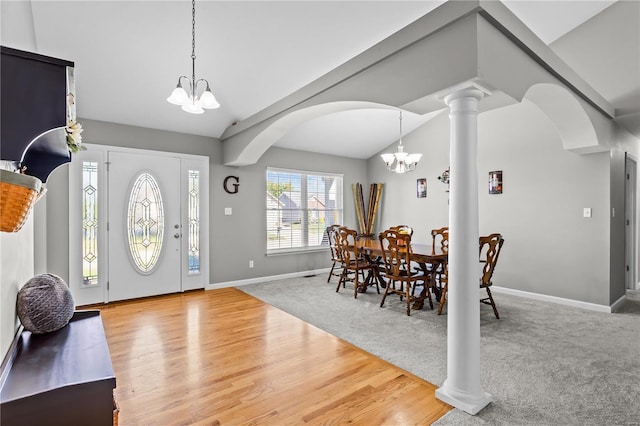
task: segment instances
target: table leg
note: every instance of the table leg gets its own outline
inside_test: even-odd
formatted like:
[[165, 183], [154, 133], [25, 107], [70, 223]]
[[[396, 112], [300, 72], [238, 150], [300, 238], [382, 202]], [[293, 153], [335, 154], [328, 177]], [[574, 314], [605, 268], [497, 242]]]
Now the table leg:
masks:
[[364, 293], [366, 292], [369, 285], [371, 285], [372, 279], [374, 272], [371, 270], [369, 270], [364, 282], [360, 283], [359, 285], [358, 292], [360, 293]]
[[[431, 289], [435, 292], [436, 287], [435, 278], [435, 271], [439, 265], [435, 264], [433, 266], [432, 271], [428, 271], [426, 263], [418, 263], [423, 272], [425, 279], [425, 283], [421, 292], [419, 296], [415, 300], [412, 309], [419, 310], [423, 308], [425, 299], [429, 299], [430, 308], [433, 309], [433, 301], [429, 293], [429, 289]], [[439, 301], [439, 298], [435, 299]]]
[[381, 265], [380, 261], [381, 257], [376, 255], [373, 259], [371, 255], [365, 254], [365, 258], [370, 264], [374, 264], [378, 266], [379, 267], [374, 269], [376, 270], [369, 272], [374, 275], [373, 276], [372, 278], [377, 280], [379, 287], [384, 288], [386, 288], [386, 283], [380, 274], [379, 269]]

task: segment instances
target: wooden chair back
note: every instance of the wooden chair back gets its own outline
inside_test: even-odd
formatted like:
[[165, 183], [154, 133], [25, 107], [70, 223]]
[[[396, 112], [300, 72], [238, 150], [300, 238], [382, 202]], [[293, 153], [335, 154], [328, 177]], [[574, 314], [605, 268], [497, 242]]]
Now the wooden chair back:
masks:
[[329, 246], [332, 265], [328, 275], [327, 282], [329, 282], [333, 276], [342, 277], [342, 263], [339, 249], [337, 244], [338, 232], [340, 225], [335, 224], [326, 227], [326, 240]]
[[389, 279], [396, 280], [406, 278], [407, 274], [405, 266], [409, 264], [412, 251], [411, 244], [411, 234], [400, 233], [397, 229], [390, 228], [384, 231], [379, 234], [379, 240], [381, 244], [382, 259], [385, 273]]
[[350, 262], [358, 260], [361, 257], [358, 249], [357, 242], [358, 235], [356, 230], [344, 226], [338, 227], [337, 238], [339, 252], [338, 256], [340, 256], [342, 262], [347, 264]]
[[[489, 288], [492, 284], [492, 277], [504, 240], [501, 234], [496, 233], [486, 236], [479, 237], [479, 259], [482, 266], [482, 271], [480, 279], [480, 288], [485, 288], [488, 297], [480, 299], [481, 302], [492, 306], [496, 319], [500, 318], [496, 305]], [[446, 301], [446, 295], [448, 290], [447, 265], [445, 265], [445, 272], [441, 278], [444, 283], [440, 298], [440, 303], [438, 311], [438, 315], [442, 314], [443, 307]]]
[[[356, 299], [359, 291], [365, 292], [368, 286], [374, 283], [379, 294], [379, 286], [377, 280], [372, 280], [377, 274], [377, 265], [369, 261], [366, 257], [361, 254], [357, 244], [358, 236], [357, 230], [342, 226], [338, 230], [338, 244], [343, 270], [341, 278], [335, 291], [338, 292], [340, 287], [340, 282], [344, 283], [347, 278], [348, 271], [353, 271], [354, 293]], [[369, 274], [366, 279], [364, 276], [364, 270], [368, 270]], [[363, 275], [363, 281], [359, 282], [359, 274]]]
[[482, 274], [480, 280], [481, 287], [492, 285], [491, 279], [496, 266], [501, 249], [504, 243], [504, 239], [498, 232], [487, 236], [481, 236], [479, 240], [479, 251], [480, 261], [482, 264]]
[[438, 229], [433, 229], [431, 232], [432, 239], [432, 243], [434, 250], [439, 244], [443, 253], [448, 253], [449, 239], [448, 235], [449, 235], [449, 227], [443, 227]]
[[330, 248], [331, 260], [334, 261], [339, 261], [341, 260], [337, 242], [338, 235], [338, 231], [341, 225], [336, 224], [328, 226], [327, 225], [326, 232], [328, 244]]
[[[402, 233], [396, 229], [389, 229], [379, 234], [379, 238], [382, 256], [383, 266], [383, 271], [387, 282], [380, 306], [383, 307], [388, 294], [392, 293], [400, 295], [400, 300], [405, 299], [407, 316], [411, 313], [411, 302], [417, 300], [414, 296], [415, 288], [418, 281], [425, 281], [425, 277], [419, 272], [413, 272], [408, 266], [411, 261], [412, 250], [411, 241], [411, 234], [407, 233]], [[429, 290], [425, 282], [424, 289], [428, 298], [431, 307], [433, 308], [433, 304]]]

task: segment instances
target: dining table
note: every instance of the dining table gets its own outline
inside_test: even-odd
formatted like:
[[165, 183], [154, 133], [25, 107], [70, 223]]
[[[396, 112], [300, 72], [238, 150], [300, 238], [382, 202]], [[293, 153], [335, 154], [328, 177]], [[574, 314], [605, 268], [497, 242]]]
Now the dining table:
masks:
[[[448, 251], [443, 251], [442, 247], [424, 243], [411, 243], [411, 250], [410, 261], [419, 265], [425, 277], [425, 286], [415, 301], [412, 309], [423, 309], [424, 301], [427, 297], [427, 289], [431, 289], [436, 297], [436, 301], [440, 301], [440, 292], [436, 282], [436, 271], [444, 267], [448, 260]], [[375, 259], [382, 256], [382, 248], [380, 240], [374, 237], [360, 237], [358, 240], [358, 250], [366, 256], [370, 262], [374, 262], [379, 263]], [[387, 286], [378, 270], [375, 277], [383, 288]]]

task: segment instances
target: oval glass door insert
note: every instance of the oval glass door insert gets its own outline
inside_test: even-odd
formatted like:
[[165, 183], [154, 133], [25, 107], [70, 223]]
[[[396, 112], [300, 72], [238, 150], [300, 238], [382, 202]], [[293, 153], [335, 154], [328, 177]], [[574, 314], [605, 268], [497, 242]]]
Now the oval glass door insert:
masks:
[[161, 193], [156, 179], [149, 172], [144, 172], [137, 177], [132, 187], [127, 210], [127, 231], [129, 248], [133, 262], [140, 273], [145, 274], [151, 273], [158, 262], [163, 242], [164, 220], [164, 214]]

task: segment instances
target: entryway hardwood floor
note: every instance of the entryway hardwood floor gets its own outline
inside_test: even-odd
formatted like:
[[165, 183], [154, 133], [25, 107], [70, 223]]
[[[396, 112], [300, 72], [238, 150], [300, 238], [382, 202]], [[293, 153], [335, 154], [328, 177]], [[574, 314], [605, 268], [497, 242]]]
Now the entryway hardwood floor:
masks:
[[100, 307], [117, 382], [116, 393], [120, 408], [119, 425], [179, 425], [183, 424], [222, 425], [271, 424], [278, 425], [321, 424], [402, 425], [428, 425], [452, 408], [435, 398], [435, 386], [358, 348], [234, 288], [192, 292], [110, 304]]

